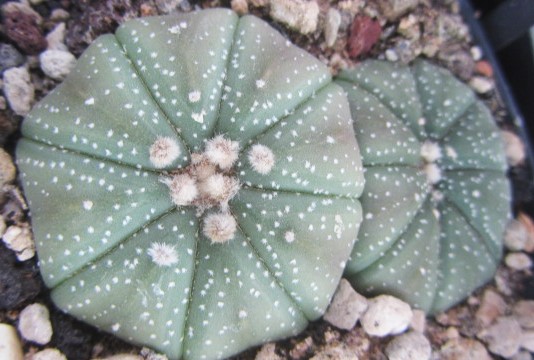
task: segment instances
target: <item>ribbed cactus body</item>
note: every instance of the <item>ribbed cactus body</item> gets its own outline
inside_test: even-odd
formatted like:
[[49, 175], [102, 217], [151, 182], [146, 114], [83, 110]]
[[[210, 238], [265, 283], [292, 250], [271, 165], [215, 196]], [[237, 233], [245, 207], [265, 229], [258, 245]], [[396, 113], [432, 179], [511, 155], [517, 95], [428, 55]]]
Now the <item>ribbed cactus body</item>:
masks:
[[296, 334], [324, 312], [335, 290], [356, 238], [361, 218], [359, 198], [363, 187], [363, 170], [346, 97], [340, 87], [332, 82], [327, 68], [310, 55], [294, 46], [262, 21], [252, 16], [240, 18], [230, 11], [220, 9], [168, 16], [138, 19], [123, 24], [115, 34], [101, 37], [82, 55], [71, 75], [39, 104], [24, 121], [16, 157], [30, 209], [42, 275], [56, 304], [67, 312], [123, 339], [152, 347], [174, 359], [221, 359], [256, 344]]
[[345, 274], [357, 289], [368, 294], [392, 293], [429, 312], [438, 312], [455, 304], [492, 277], [501, 256], [502, 235], [510, 210], [510, 194], [503, 148], [498, 130], [489, 111], [476, 97], [472, 91], [447, 71], [420, 60], [412, 68], [379, 61], [367, 61], [353, 70], [342, 72], [336, 81], [347, 91], [354, 120], [354, 125], [365, 169], [366, 187], [361, 199], [364, 212], [364, 221]]

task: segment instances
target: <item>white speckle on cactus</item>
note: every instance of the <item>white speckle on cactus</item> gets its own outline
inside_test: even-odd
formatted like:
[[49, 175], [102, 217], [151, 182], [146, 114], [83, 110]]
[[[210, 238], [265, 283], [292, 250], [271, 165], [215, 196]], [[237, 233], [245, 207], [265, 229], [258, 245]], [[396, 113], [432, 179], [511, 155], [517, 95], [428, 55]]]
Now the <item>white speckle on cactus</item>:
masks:
[[210, 239], [214, 243], [225, 243], [234, 238], [237, 228], [237, 224], [235, 218], [231, 214], [227, 213], [211, 213], [205, 217], [203, 225], [203, 231], [204, 235]]
[[246, 310], [240, 310], [238, 314], [238, 316], [240, 319], [244, 319], [247, 318], [248, 314]]
[[91, 210], [94, 204], [93, 203], [91, 200], [85, 200], [82, 205], [85, 210]]
[[248, 159], [254, 171], [258, 172], [260, 174], [265, 175], [269, 173], [272, 169], [275, 163], [275, 158], [273, 152], [266, 146], [259, 144], [255, 144], [249, 151], [248, 155]]
[[188, 174], [179, 174], [174, 176], [170, 179], [164, 178], [161, 180], [168, 186], [169, 186], [171, 198], [174, 204], [178, 206], [184, 206], [191, 205], [193, 201], [197, 198], [199, 192], [197, 186], [195, 179]]
[[266, 81], [262, 79], [258, 79], [257, 81], [256, 79], [256, 87], [259, 89], [263, 88], [266, 84]]
[[188, 98], [191, 103], [195, 103], [199, 101], [200, 101], [201, 97], [201, 92], [197, 90], [196, 90], [194, 91], [193, 91], [188, 94]]
[[[166, 167], [170, 165], [179, 157], [181, 152], [179, 146], [174, 139], [167, 137], [158, 137], [150, 147], [149, 151], [150, 159], [151, 163], [157, 168], [162, 168]], [[117, 146], [122, 147], [123, 141], [121, 140], [119, 145]]]
[[284, 233], [284, 238], [287, 243], [291, 243], [295, 241], [295, 233], [292, 231], [288, 231]]
[[205, 153], [208, 159], [214, 164], [218, 165], [223, 170], [231, 168], [237, 159], [239, 151], [239, 143], [225, 138], [221, 134], [212, 139], [207, 142], [205, 150]]
[[120, 331], [119, 330], [121, 326], [120, 323], [115, 323], [111, 326], [111, 330], [114, 332]]
[[452, 159], [452, 160], [456, 160], [458, 157], [458, 155], [454, 148], [450, 146], [446, 146], [445, 149], [446, 155]]
[[147, 251], [148, 255], [151, 257], [153, 262], [159, 266], [170, 266], [176, 264], [178, 261], [178, 254], [174, 246], [169, 245], [164, 242], [160, 243], [161, 242], [153, 242], [150, 247]]
[[192, 119], [197, 122], [201, 124], [205, 123], [204, 122], [204, 116], [207, 115], [206, 111], [202, 109], [200, 113], [195, 113], [194, 111], [191, 115]]
[[86, 99], [84, 103], [89, 106], [89, 105], [93, 105], [95, 104], [95, 100], [94, 97], [92, 97], [87, 99]]

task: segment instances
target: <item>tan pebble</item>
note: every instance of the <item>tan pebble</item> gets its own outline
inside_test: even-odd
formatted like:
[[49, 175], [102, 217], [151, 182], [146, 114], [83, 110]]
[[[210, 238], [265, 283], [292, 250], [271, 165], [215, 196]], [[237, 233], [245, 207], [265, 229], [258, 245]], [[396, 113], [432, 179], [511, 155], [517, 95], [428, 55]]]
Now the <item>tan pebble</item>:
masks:
[[389, 360], [429, 360], [432, 352], [430, 342], [423, 334], [416, 332], [409, 332], [396, 337], [390, 342], [388, 344], [385, 350]]
[[506, 309], [506, 303], [502, 297], [498, 293], [491, 289], [487, 289], [484, 293], [482, 297], [482, 301], [480, 306], [476, 313], [476, 318], [483, 326], [487, 326], [491, 324], [497, 317], [501, 316], [505, 313]]
[[504, 243], [507, 248], [512, 251], [522, 251], [525, 247], [528, 240], [528, 234], [526, 226], [520, 221], [515, 219], [511, 219], [507, 224], [504, 236]]
[[516, 166], [522, 164], [524, 161], [526, 156], [525, 147], [521, 139], [515, 133], [505, 130], [501, 130], [501, 136], [504, 142], [505, 148], [505, 152], [507, 161], [510, 166]]
[[0, 323], [0, 359], [19, 360], [23, 360], [23, 356], [22, 347], [16, 331], [14, 327], [8, 324]]
[[512, 360], [532, 360], [532, 356], [531, 356], [530, 352], [526, 351], [520, 351], [520, 352], [516, 354], [516, 355], [509, 359]]
[[446, 335], [448, 339], [456, 339], [460, 338], [460, 334], [457, 328], [453, 327], [448, 327], [446, 331]]
[[397, 298], [387, 295], [381, 295], [369, 300], [369, 305], [367, 310], [362, 317], [360, 321], [364, 330], [368, 335], [380, 337], [402, 333], [407, 329], [413, 316], [412, 310], [408, 304]]
[[423, 333], [425, 331], [426, 327], [426, 315], [424, 311], [418, 309], [414, 309], [413, 312], [413, 316], [410, 324], [410, 328], [417, 332]]
[[32, 235], [30, 230], [26, 227], [22, 227], [11, 225], [5, 232], [2, 238], [7, 247], [15, 252], [18, 260], [21, 261], [25, 261], [34, 257], [35, 255], [35, 247]]
[[469, 84], [472, 88], [474, 90], [478, 93], [480, 94], [484, 94], [488, 93], [494, 89], [494, 84], [492, 80], [484, 77], [479, 76], [475, 76], [470, 80]]
[[10, 183], [14, 181], [16, 177], [16, 169], [12, 159], [10, 155], [1, 148], [0, 149], [0, 188], [6, 184]]
[[282, 360], [282, 358], [275, 353], [276, 347], [277, 346], [273, 343], [268, 343], [263, 345], [259, 352], [255, 355], [255, 360]]
[[534, 300], [521, 300], [516, 303], [513, 309], [513, 313], [518, 321], [522, 328], [527, 329], [534, 329]]
[[527, 332], [523, 332], [521, 339], [521, 348], [522, 348], [531, 352], [534, 352], [534, 331], [525, 331]]
[[50, 348], [38, 352], [34, 354], [31, 358], [31, 360], [67, 360], [67, 357], [57, 349], [55, 349]]
[[528, 255], [522, 252], [514, 252], [516, 253], [511, 253], [506, 256], [505, 259], [505, 264], [510, 268], [514, 270], [521, 271], [527, 270], [531, 268], [532, 265], [532, 261]]
[[498, 318], [494, 324], [488, 328], [484, 329], [476, 336], [488, 344], [489, 351], [497, 355], [507, 358], [511, 357], [518, 353], [521, 345], [522, 333], [521, 327], [515, 317], [508, 316], [510, 317], [504, 317]]
[[463, 338], [460, 338], [451, 340], [441, 347], [439, 351], [436, 355], [436, 359], [443, 360], [490, 360], [492, 359], [483, 344], [476, 340]]
[[355, 291], [346, 279], [341, 279], [340, 283], [331, 303], [324, 316], [325, 320], [336, 327], [342, 329], [349, 330], [353, 328], [360, 317], [366, 310], [368, 306], [367, 299]]
[[303, 34], [308, 34], [314, 32], [317, 28], [319, 13], [320, 11], [319, 6], [316, 1], [292, 0], [270, 0], [270, 15], [274, 20], [279, 21], [291, 28]]
[[44, 305], [37, 303], [29, 305], [21, 311], [19, 318], [18, 330], [23, 338], [29, 341], [42, 345], [47, 344], [51, 339], [53, 331], [52, 330], [52, 326], [50, 322], [48, 309]]
[[524, 213], [519, 213], [517, 219], [522, 223], [525, 228], [527, 232], [527, 240], [525, 246], [523, 250], [529, 253], [530, 253], [534, 252], [534, 223], [530, 217]]
[[[132, 354], [117, 354], [112, 356], [104, 358], [95, 358], [91, 360], [144, 360], [145, 358], [141, 357], [143, 356]], [[149, 359], [149, 357], [148, 357], [145, 359]]]
[[231, 0], [231, 7], [237, 14], [242, 15], [246, 14], [249, 12], [247, 0]]

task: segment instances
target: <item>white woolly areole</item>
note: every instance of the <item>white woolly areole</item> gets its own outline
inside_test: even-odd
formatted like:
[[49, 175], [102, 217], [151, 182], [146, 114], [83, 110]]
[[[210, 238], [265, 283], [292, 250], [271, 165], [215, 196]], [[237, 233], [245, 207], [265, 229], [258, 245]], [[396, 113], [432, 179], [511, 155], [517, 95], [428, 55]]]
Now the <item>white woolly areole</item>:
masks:
[[295, 241], [295, 233], [292, 231], [288, 231], [284, 234], [284, 238], [286, 242], [291, 243]]
[[430, 163], [430, 164], [425, 165], [424, 170], [426, 174], [427, 180], [430, 184], [435, 184], [442, 180], [442, 176], [441, 171], [439, 167], [435, 164], [434, 163]]
[[273, 152], [266, 146], [259, 144], [255, 144], [249, 151], [248, 155], [248, 159], [254, 171], [258, 172], [260, 174], [264, 175], [269, 173], [272, 169], [275, 163], [275, 158]]
[[171, 198], [174, 203], [179, 206], [184, 206], [189, 205], [195, 200], [199, 193], [196, 182], [190, 175], [186, 174], [181, 174], [173, 176], [171, 179], [165, 179], [164, 182], [167, 186], [169, 186]]
[[178, 143], [173, 139], [169, 137], [158, 137], [155, 141], [150, 147], [149, 151], [149, 155], [151, 163], [157, 168], [163, 168], [170, 165], [179, 157], [181, 152]]
[[224, 243], [234, 238], [237, 227], [236, 221], [232, 215], [228, 213], [211, 213], [205, 217], [203, 227], [203, 231], [204, 235], [210, 239], [214, 243]]
[[212, 139], [207, 142], [205, 150], [205, 154], [209, 160], [209, 161], [218, 166], [222, 169], [228, 169], [232, 167], [238, 157], [239, 147], [239, 143], [228, 139], [225, 139], [221, 134]]
[[441, 149], [439, 145], [431, 141], [425, 141], [422, 145], [420, 151], [421, 155], [426, 162], [431, 163], [432, 163], [438, 160], [442, 157]]
[[174, 246], [169, 245], [165, 243], [153, 242], [147, 252], [150, 257], [151, 257], [153, 262], [160, 266], [170, 266], [178, 262], [178, 254]]
[[236, 195], [240, 187], [239, 182], [235, 177], [227, 176], [220, 173], [217, 173], [210, 176], [206, 179], [200, 184], [200, 191], [202, 195], [207, 195], [209, 198], [219, 202], [227, 203], [232, 197]]

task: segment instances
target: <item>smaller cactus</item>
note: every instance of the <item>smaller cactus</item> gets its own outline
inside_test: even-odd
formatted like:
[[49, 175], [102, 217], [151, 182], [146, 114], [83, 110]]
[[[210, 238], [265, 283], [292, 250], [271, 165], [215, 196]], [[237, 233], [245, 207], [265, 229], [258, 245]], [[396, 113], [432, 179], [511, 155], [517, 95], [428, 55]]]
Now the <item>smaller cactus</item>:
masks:
[[456, 303], [491, 278], [501, 257], [502, 237], [510, 209], [510, 192], [506, 174], [506, 163], [499, 133], [488, 109], [477, 99], [472, 91], [447, 71], [420, 60], [412, 68], [379, 61], [368, 61], [351, 70], [342, 72], [336, 80], [348, 93], [357, 138], [360, 145], [365, 170], [366, 186], [362, 199], [364, 221], [345, 274], [357, 289], [367, 294], [390, 293], [408, 301], [414, 306], [433, 313], [443, 310]]

